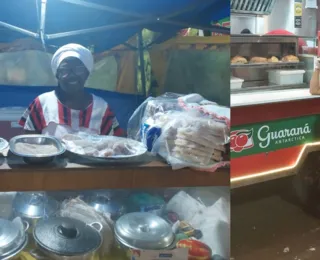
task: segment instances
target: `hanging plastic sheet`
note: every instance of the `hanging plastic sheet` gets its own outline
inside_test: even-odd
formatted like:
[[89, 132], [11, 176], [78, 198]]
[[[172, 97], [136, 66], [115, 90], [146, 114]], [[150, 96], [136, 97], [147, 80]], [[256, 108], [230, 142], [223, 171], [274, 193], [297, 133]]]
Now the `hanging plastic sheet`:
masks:
[[152, 69], [158, 85], [157, 94], [160, 95], [166, 92], [172, 92], [184, 94], [193, 93], [198, 93], [207, 99], [214, 101], [222, 105], [229, 106], [230, 98], [229, 86], [230, 82], [229, 58], [230, 52], [228, 44], [230, 40], [229, 36], [218, 36], [214, 37], [180, 37], [174, 38], [161, 44], [155, 45], [149, 50], [152, 67]]
[[[35, 97], [48, 91], [54, 89], [57, 84], [56, 79], [52, 73], [51, 66], [51, 60], [52, 54], [44, 52], [42, 46], [36, 40], [28, 38], [29, 39], [20, 39], [10, 43], [2, 43], [0, 46], [0, 92], [1, 96], [0, 101], [0, 108], [9, 108], [2, 111], [7, 114], [8, 109], [12, 110], [12, 107], [21, 107], [21, 110], [25, 109]], [[136, 52], [123, 45], [120, 45], [109, 51], [95, 55], [95, 67], [86, 85], [89, 92], [99, 95], [109, 103], [117, 115], [121, 127], [125, 129], [130, 116], [136, 108], [145, 99], [137, 93], [135, 81], [136, 65], [137, 59]], [[135, 43], [135, 37], [130, 43]]]

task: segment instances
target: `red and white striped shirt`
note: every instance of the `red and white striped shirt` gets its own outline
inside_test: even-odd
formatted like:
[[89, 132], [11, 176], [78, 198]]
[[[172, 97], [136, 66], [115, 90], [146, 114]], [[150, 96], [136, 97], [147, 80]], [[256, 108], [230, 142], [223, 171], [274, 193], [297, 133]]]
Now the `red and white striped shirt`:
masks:
[[41, 133], [45, 132], [48, 126], [57, 125], [64, 126], [71, 129], [76, 132], [79, 131], [86, 130], [93, 133], [101, 135], [108, 135], [121, 136], [123, 133], [115, 116], [106, 102], [98, 96], [92, 95], [92, 102], [85, 110], [79, 110], [71, 109], [67, 107], [59, 101], [54, 91], [51, 91], [38, 96], [30, 105], [23, 115], [19, 122], [19, 123], [25, 130], [34, 131]]

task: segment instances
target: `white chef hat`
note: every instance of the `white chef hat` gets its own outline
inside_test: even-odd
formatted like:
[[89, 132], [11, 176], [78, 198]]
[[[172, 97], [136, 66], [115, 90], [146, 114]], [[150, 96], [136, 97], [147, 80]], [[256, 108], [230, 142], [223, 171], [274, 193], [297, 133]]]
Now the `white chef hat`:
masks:
[[57, 70], [60, 64], [64, 59], [69, 57], [73, 57], [77, 58], [82, 61], [86, 68], [88, 69], [89, 73], [92, 71], [94, 64], [94, 60], [90, 50], [89, 50], [81, 45], [71, 43], [73, 44], [68, 44], [61, 47], [55, 52], [52, 58], [51, 63], [51, 67], [54, 75], [56, 75]]

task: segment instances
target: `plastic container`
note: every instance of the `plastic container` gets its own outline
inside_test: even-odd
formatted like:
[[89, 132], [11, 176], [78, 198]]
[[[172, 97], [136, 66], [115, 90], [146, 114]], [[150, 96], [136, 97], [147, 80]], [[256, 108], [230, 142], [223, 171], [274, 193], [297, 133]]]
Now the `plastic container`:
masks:
[[306, 0], [305, 4], [305, 8], [309, 8], [316, 9], [318, 8], [317, 3], [317, 1], [315, 0]]
[[268, 73], [269, 83], [280, 85], [285, 85], [302, 84], [303, 82], [303, 78], [305, 71], [306, 70], [269, 70]]
[[234, 89], [241, 89], [242, 87], [242, 83], [243, 85], [244, 80], [239, 78], [233, 77], [232, 76], [230, 80], [231, 86], [232, 91]]

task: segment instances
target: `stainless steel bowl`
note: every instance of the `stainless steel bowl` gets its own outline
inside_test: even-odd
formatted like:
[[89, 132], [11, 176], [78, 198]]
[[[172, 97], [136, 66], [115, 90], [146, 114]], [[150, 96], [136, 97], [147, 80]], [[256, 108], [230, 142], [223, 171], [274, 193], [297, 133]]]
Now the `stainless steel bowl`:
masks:
[[25, 222], [21, 222], [22, 228], [19, 227], [21, 219], [18, 218], [12, 221], [0, 218], [0, 254], [1, 252], [0, 258], [1, 260], [18, 259], [19, 253], [27, 246], [28, 242], [28, 236], [26, 232], [30, 226]]
[[97, 194], [90, 196], [85, 196], [84, 199], [85, 202], [96, 210], [97, 212], [110, 214], [111, 218], [114, 220], [118, 219], [121, 216], [125, 214], [126, 210], [126, 209], [123, 204], [119, 201], [115, 199], [111, 199], [106, 195], [101, 194], [97, 193]]
[[[38, 135], [20, 135], [11, 139], [9, 143], [10, 151], [14, 154], [18, 156], [23, 158], [26, 163], [37, 164], [49, 163], [50, 162], [57, 156], [62, 155], [65, 151], [65, 149], [61, 142], [56, 138], [50, 136]], [[25, 153], [16, 150], [16, 144], [18, 144], [19, 143], [31, 144], [42, 145], [52, 145], [56, 147], [57, 148], [57, 152], [51, 153], [43, 153], [33, 154], [25, 152]]]
[[58, 212], [60, 205], [58, 202], [44, 193], [40, 192], [32, 193], [34, 192], [18, 192], [15, 197], [12, 204], [13, 213], [13, 217], [20, 217], [30, 225], [28, 232], [33, 232], [34, 227], [38, 221], [38, 220], [56, 215]]

